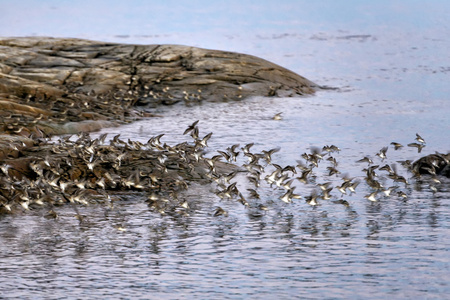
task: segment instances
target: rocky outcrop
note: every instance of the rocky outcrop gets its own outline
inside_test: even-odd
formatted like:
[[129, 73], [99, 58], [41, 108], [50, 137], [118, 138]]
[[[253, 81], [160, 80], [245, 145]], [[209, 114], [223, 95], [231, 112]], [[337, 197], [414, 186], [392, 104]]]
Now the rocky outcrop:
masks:
[[[177, 45], [132, 45], [97, 42], [87, 40], [34, 37], [30, 38], [0, 38], [0, 133], [42, 136], [46, 134], [84, 131], [93, 130], [120, 122], [132, 121], [143, 116], [152, 116], [136, 107], [153, 107], [160, 104], [173, 104], [181, 101], [191, 105], [205, 101], [238, 101], [250, 96], [287, 96], [311, 94], [319, 87], [309, 80], [286, 69], [262, 59], [249, 55]], [[70, 122], [77, 122], [76, 126], [60, 126]]]
[[[187, 105], [194, 105], [206, 101], [239, 101], [250, 96], [287, 96], [311, 94], [319, 87], [305, 78], [272, 63], [250, 55], [175, 45], [131, 45], [107, 43], [76, 39], [35, 38], [0, 38], [0, 212], [9, 212], [21, 207], [28, 210], [30, 206], [53, 206], [67, 202], [86, 204], [91, 201], [112, 204], [112, 196], [123, 191], [136, 191], [148, 194], [148, 203], [151, 208], [162, 213], [167, 211], [183, 213], [189, 206], [176, 198], [177, 193], [187, 188], [190, 181], [210, 181], [231, 177], [230, 172], [239, 170], [236, 166], [202, 157], [202, 151], [210, 134], [202, 138], [198, 138], [198, 129], [193, 125], [194, 144], [180, 144], [172, 147], [159, 142], [159, 137], [154, 137], [146, 144], [130, 141], [121, 141], [118, 135], [109, 144], [102, 138], [91, 140], [85, 132], [153, 116], [148, 109], [163, 104], [167, 105], [183, 102]], [[56, 142], [48, 138], [51, 134], [77, 133], [78, 139], [61, 138]], [[235, 191], [231, 187], [227, 194]]]

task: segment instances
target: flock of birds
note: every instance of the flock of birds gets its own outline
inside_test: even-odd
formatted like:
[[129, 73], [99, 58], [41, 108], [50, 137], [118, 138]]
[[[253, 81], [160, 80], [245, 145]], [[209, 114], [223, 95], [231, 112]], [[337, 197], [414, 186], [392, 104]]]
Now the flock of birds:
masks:
[[[265, 197], [260, 195], [260, 187], [264, 184], [279, 192], [278, 200], [288, 204], [303, 199], [309, 206], [318, 206], [323, 200], [350, 206], [346, 198], [354, 194], [363, 181], [368, 187], [367, 200], [375, 202], [384, 197], [394, 197], [406, 199], [410, 179], [400, 174], [395, 164], [385, 163], [389, 147], [383, 147], [373, 158], [366, 156], [356, 162], [365, 165], [363, 176], [351, 177], [341, 171], [335, 155], [341, 151], [336, 145], [327, 145], [321, 148], [311, 147], [309, 152], [303, 153], [295, 165], [282, 166], [273, 162], [273, 155], [281, 149], [276, 148], [259, 152], [252, 151], [253, 142], [242, 146], [235, 144], [211, 157], [206, 152], [212, 132], [200, 137], [197, 120], [186, 128], [183, 134], [192, 136], [192, 141], [171, 146], [161, 141], [163, 134], [152, 137], [145, 143], [130, 140], [124, 141], [117, 135], [107, 142], [105, 133], [94, 140], [86, 133], [63, 137], [56, 141], [46, 138], [36, 138], [38, 146], [33, 149], [21, 149], [20, 145], [12, 145], [28, 159], [23, 169], [6, 159], [0, 166], [0, 209], [7, 213], [16, 209], [28, 210], [42, 205], [49, 208], [47, 218], [58, 218], [55, 207], [67, 203], [73, 206], [77, 217], [82, 221], [83, 217], [78, 213], [77, 205], [87, 205], [91, 203], [105, 203], [110, 210], [125, 191], [136, 191], [143, 194], [150, 209], [161, 214], [177, 214], [188, 215], [192, 210], [188, 199], [181, 192], [188, 189], [192, 182], [201, 181], [213, 184], [215, 195], [222, 201], [235, 201], [245, 206], [264, 211], [270, 209], [261, 199]], [[422, 175], [410, 160], [399, 162], [409, 170], [413, 178], [419, 179]], [[417, 133], [415, 141], [406, 146], [417, 148], [419, 154], [427, 142]], [[215, 216], [227, 215], [228, 211], [217, 205], [212, 213]], [[435, 172], [429, 188], [434, 192], [440, 180]], [[396, 150], [404, 146], [393, 141], [390, 145]], [[273, 119], [281, 119], [281, 114], [276, 114]], [[237, 180], [238, 175], [246, 180]], [[39, 156], [33, 151], [39, 151]], [[247, 161], [239, 165], [242, 160]]]
[[[42, 137], [47, 136], [46, 131], [50, 130], [47, 123], [62, 124], [69, 122], [77, 122], [85, 120], [95, 120], [100, 115], [104, 118], [124, 123], [128, 123], [144, 117], [153, 115], [140, 110], [132, 109], [137, 101], [143, 97], [142, 92], [132, 92], [120, 90], [97, 95], [94, 91], [89, 92], [85, 95], [75, 93], [72, 95], [73, 99], [62, 97], [49, 97], [44, 94], [28, 94], [22, 98], [12, 96], [13, 102], [25, 106], [20, 109], [30, 109], [30, 112], [16, 111], [11, 112], [12, 109], [0, 110], [0, 132], [5, 132], [9, 134], [27, 136], [32, 134], [37, 137]], [[152, 94], [154, 98], [157, 94]]]
[[[247, 180], [251, 187], [247, 188], [245, 193], [238, 189], [236, 182], [230, 183], [235, 173], [230, 174], [226, 177], [215, 179], [218, 189], [216, 193], [221, 199], [236, 199], [245, 206], [249, 206], [247, 199], [262, 199], [257, 190], [263, 183], [275, 189], [280, 190], [279, 200], [288, 203], [302, 199], [311, 206], [317, 206], [323, 200], [350, 206], [349, 202], [345, 200], [345, 196], [350, 196], [356, 193], [357, 188], [363, 180], [368, 187], [369, 193], [363, 197], [370, 201], [376, 202], [381, 198], [394, 197], [405, 200], [408, 196], [409, 180], [398, 172], [396, 164], [385, 163], [389, 147], [384, 147], [375, 155], [378, 161], [374, 162], [374, 158], [366, 156], [355, 162], [367, 165], [363, 170], [363, 176], [350, 177], [346, 174], [340, 171], [338, 162], [335, 154], [342, 150], [334, 145], [326, 145], [321, 148], [311, 147], [309, 153], [305, 152], [301, 156], [302, 160], [298, 160], [296, 165], [281, 166], [272, 161], [272, 155], [280, 149], [277, 148], [259, 153], [251, 153], [252, 143], [241, 147], [238, 152], [239, 145], [234, 145], [228, 148], [226, 152], [218, 151], [219, 155], [212, 158], [223, 159], [229, 162], [236, 162], [236, 158], [240, 153], [248, 158], [248, 162], [243, 164]], [[422, 175], [418, 165], [414, 165], [412, 161], [407, 160], [398, 162], [412, 174], [412, 179], [420, 179]], [[426, 144], [425, 140], [417, 133], [415, 141], [406, 146], [417, 148], [419, 153]], [[432, 175], [430, 188], [433, 192], [437, 192], [436, 185], [442, 183], [434, 170], [428, 170]], [[226, 211], [219, 206], [214, 215], [227, 215]], [[404, 146], [393, 141], [390, 145], [396, 150]], [[257, 204], [258, 208], [264, 210], [268, 209], [264, 204]], [[274, 120], [280, 120], [282, 115], [278, 114], [273, 117]], [[302, 188], [309, 191], [305, 193], [295, 191]], [[443, 155], [442, 156], [448, 163], [448, 158]], [[324, 182], [319, 181], [325, 178]], [[247, 194], [247, 198], [242, 195]], [[326, 166], [322, 167], [325, 162]]]

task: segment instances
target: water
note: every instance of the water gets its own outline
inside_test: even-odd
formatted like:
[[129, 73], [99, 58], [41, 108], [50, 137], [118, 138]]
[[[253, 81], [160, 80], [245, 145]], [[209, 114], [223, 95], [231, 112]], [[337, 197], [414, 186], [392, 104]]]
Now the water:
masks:
[[[140, 195], [132, 195], [120, 201], [112, 211], [96, 205], [79, 208], [87, 221], [80, 225], [71, 206], [58, 208], [59, 219], [45, 219], [46, 210], [36, 210], [18, 215], [0, 217], [0, 295], [11, 298], [132, 298], [259, 299], [277, 295], [281, 299], [304, 298], [320, 299], [341, 298], [415, 298], [444, 299], [450, 290], [447, 279], [450, 266], [450, 180], [443, 177], [434, 194], [431, 180], [426, 178], [421, 182], [398, 186], [409, 197], [379, 197], [378, 202], [371, 202], [364, 198], [371, 190], [362, 182], [354, 195], [343, 195], [349, 206], [332, 203], [342, 198], [335, 189], [331, 201], [319, 200], [320, 206], [310, 207], [302, 198], [288, 205], [279, 200], [282, 190], [264, 185], [259, 188], [260, 200], [248, 199], [252, 207], [247, 209], [235, 201], [219, 201], [211, 186], [192, 185], [184, 196], [192, 208], [189, 216], [163, 216], [150, 212]], [[34, 3], [27, 1], [17, 3], [4, 2], [0, 20], [0, 36], [35, 35], [70, 36], [128, 43], [173, 43], [250, 53], [280, 64], [320, 84], [340, 88], [304, 98], [254, 98], [243, 101], [187, 107], [181, 105], [157, 108], [154, 112], [164, 116], [101, 131], [140, 141], [164, 132], [162, 141], [171, 144], [190, 139], [181, 134], [189, 124], [198, 119], [201, 136], [213, 131], [208, 156], [233, 144], [256, 143], [251, 150], [258, 151], [281, 147], [272, 160], [283, 166], [296, 163], [311, 146], [337, 145], [342, 150], [334, 155], [339, 162], [338, 169], [352, 177], [362, 178], [365, 165], [355, 161], [367, 155], [376, 160], [376, 152], [393, 141], [407, 145], [420, 133], [427, 143], [421, 154], [409, 146], [396, 151], [389, 147], [387, 162], [396, 163], [401, 174], [410, 177], [397, 161], [450, 150], [449, 134], [448, 73], [450, 69], [448, 20], [450, 7], [446, 1], [429, 1], [425, 7], [421, 1], [336, 2], [332, 1], [228, 2], [226, 6], [198, 0], [186, 7], [175, 3], [147, 5], [136, 1], [134, 5], [79, 2], [78, 6], [53, 0], [25, 11]], [[326, 162], [317, 171], [317, 182], [331, 181], [334, 187], [342, 181], [339, 176], [326, 176]], [[297, 183], [296, 192], [307, 197], [312, 187]], [[228, 217], [213, 217], [214, 211], [219, 206], [228, 211]], [[251, 187], [244, 177], [236, 178], [241, 190]], [[266, 212], [254, 208], [261, 203], [270, 209]], [[276, 121], [271, 118], [280, 111], [284, 120]]]

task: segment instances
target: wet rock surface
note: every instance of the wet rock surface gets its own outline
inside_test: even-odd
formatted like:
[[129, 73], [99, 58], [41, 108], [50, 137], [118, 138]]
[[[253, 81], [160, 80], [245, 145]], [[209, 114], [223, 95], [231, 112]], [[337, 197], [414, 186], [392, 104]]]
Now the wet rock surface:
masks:
[[[29, 38], [0, 38], [0, 131], [12, 134], [31, 135], [74, 133], [81, 131], [90, 131], [120, 122], [129, 122], [141, 117], [152, 116], [143, 109], [161, 104], [173, 104], [179, 102], [184, 102], [189, 105], [207, 101], [238, 101], [249, 96], [288, 96], [312, 94], [319, 86], [303, 77], [270, 62], [250, 55], [176, 45], [136, 45], [105, 43], [86, 40], [33, 37]], [[61, 126], [70, 122], [77, 122], [76, 126]]]

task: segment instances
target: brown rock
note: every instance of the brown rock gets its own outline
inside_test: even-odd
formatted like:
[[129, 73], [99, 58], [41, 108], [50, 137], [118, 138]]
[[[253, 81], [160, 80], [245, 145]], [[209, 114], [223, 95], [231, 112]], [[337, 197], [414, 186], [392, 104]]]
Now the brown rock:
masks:
[[[43, 138], [50, 134], [76, 133], [82, 131], [98, 130], [105, 126], [113, 126], [121, 122], [127, 122], [149, 116], [148, 109], [161, 104], [171, 104], [182, 102], [191, 105], [205, 101], [239, 101], [249, 96], [289, 96], [311, 94], [320, 87], [303, 77], [277, 65], [250, 55], [178, 45], [131, 45], [99, 42], [77, 39], [31, 37], [27, 38], [0, 38], [0, 134], [19, 135]], [[14, 150], [3, 150], [3, 157], [13, 155]]]

